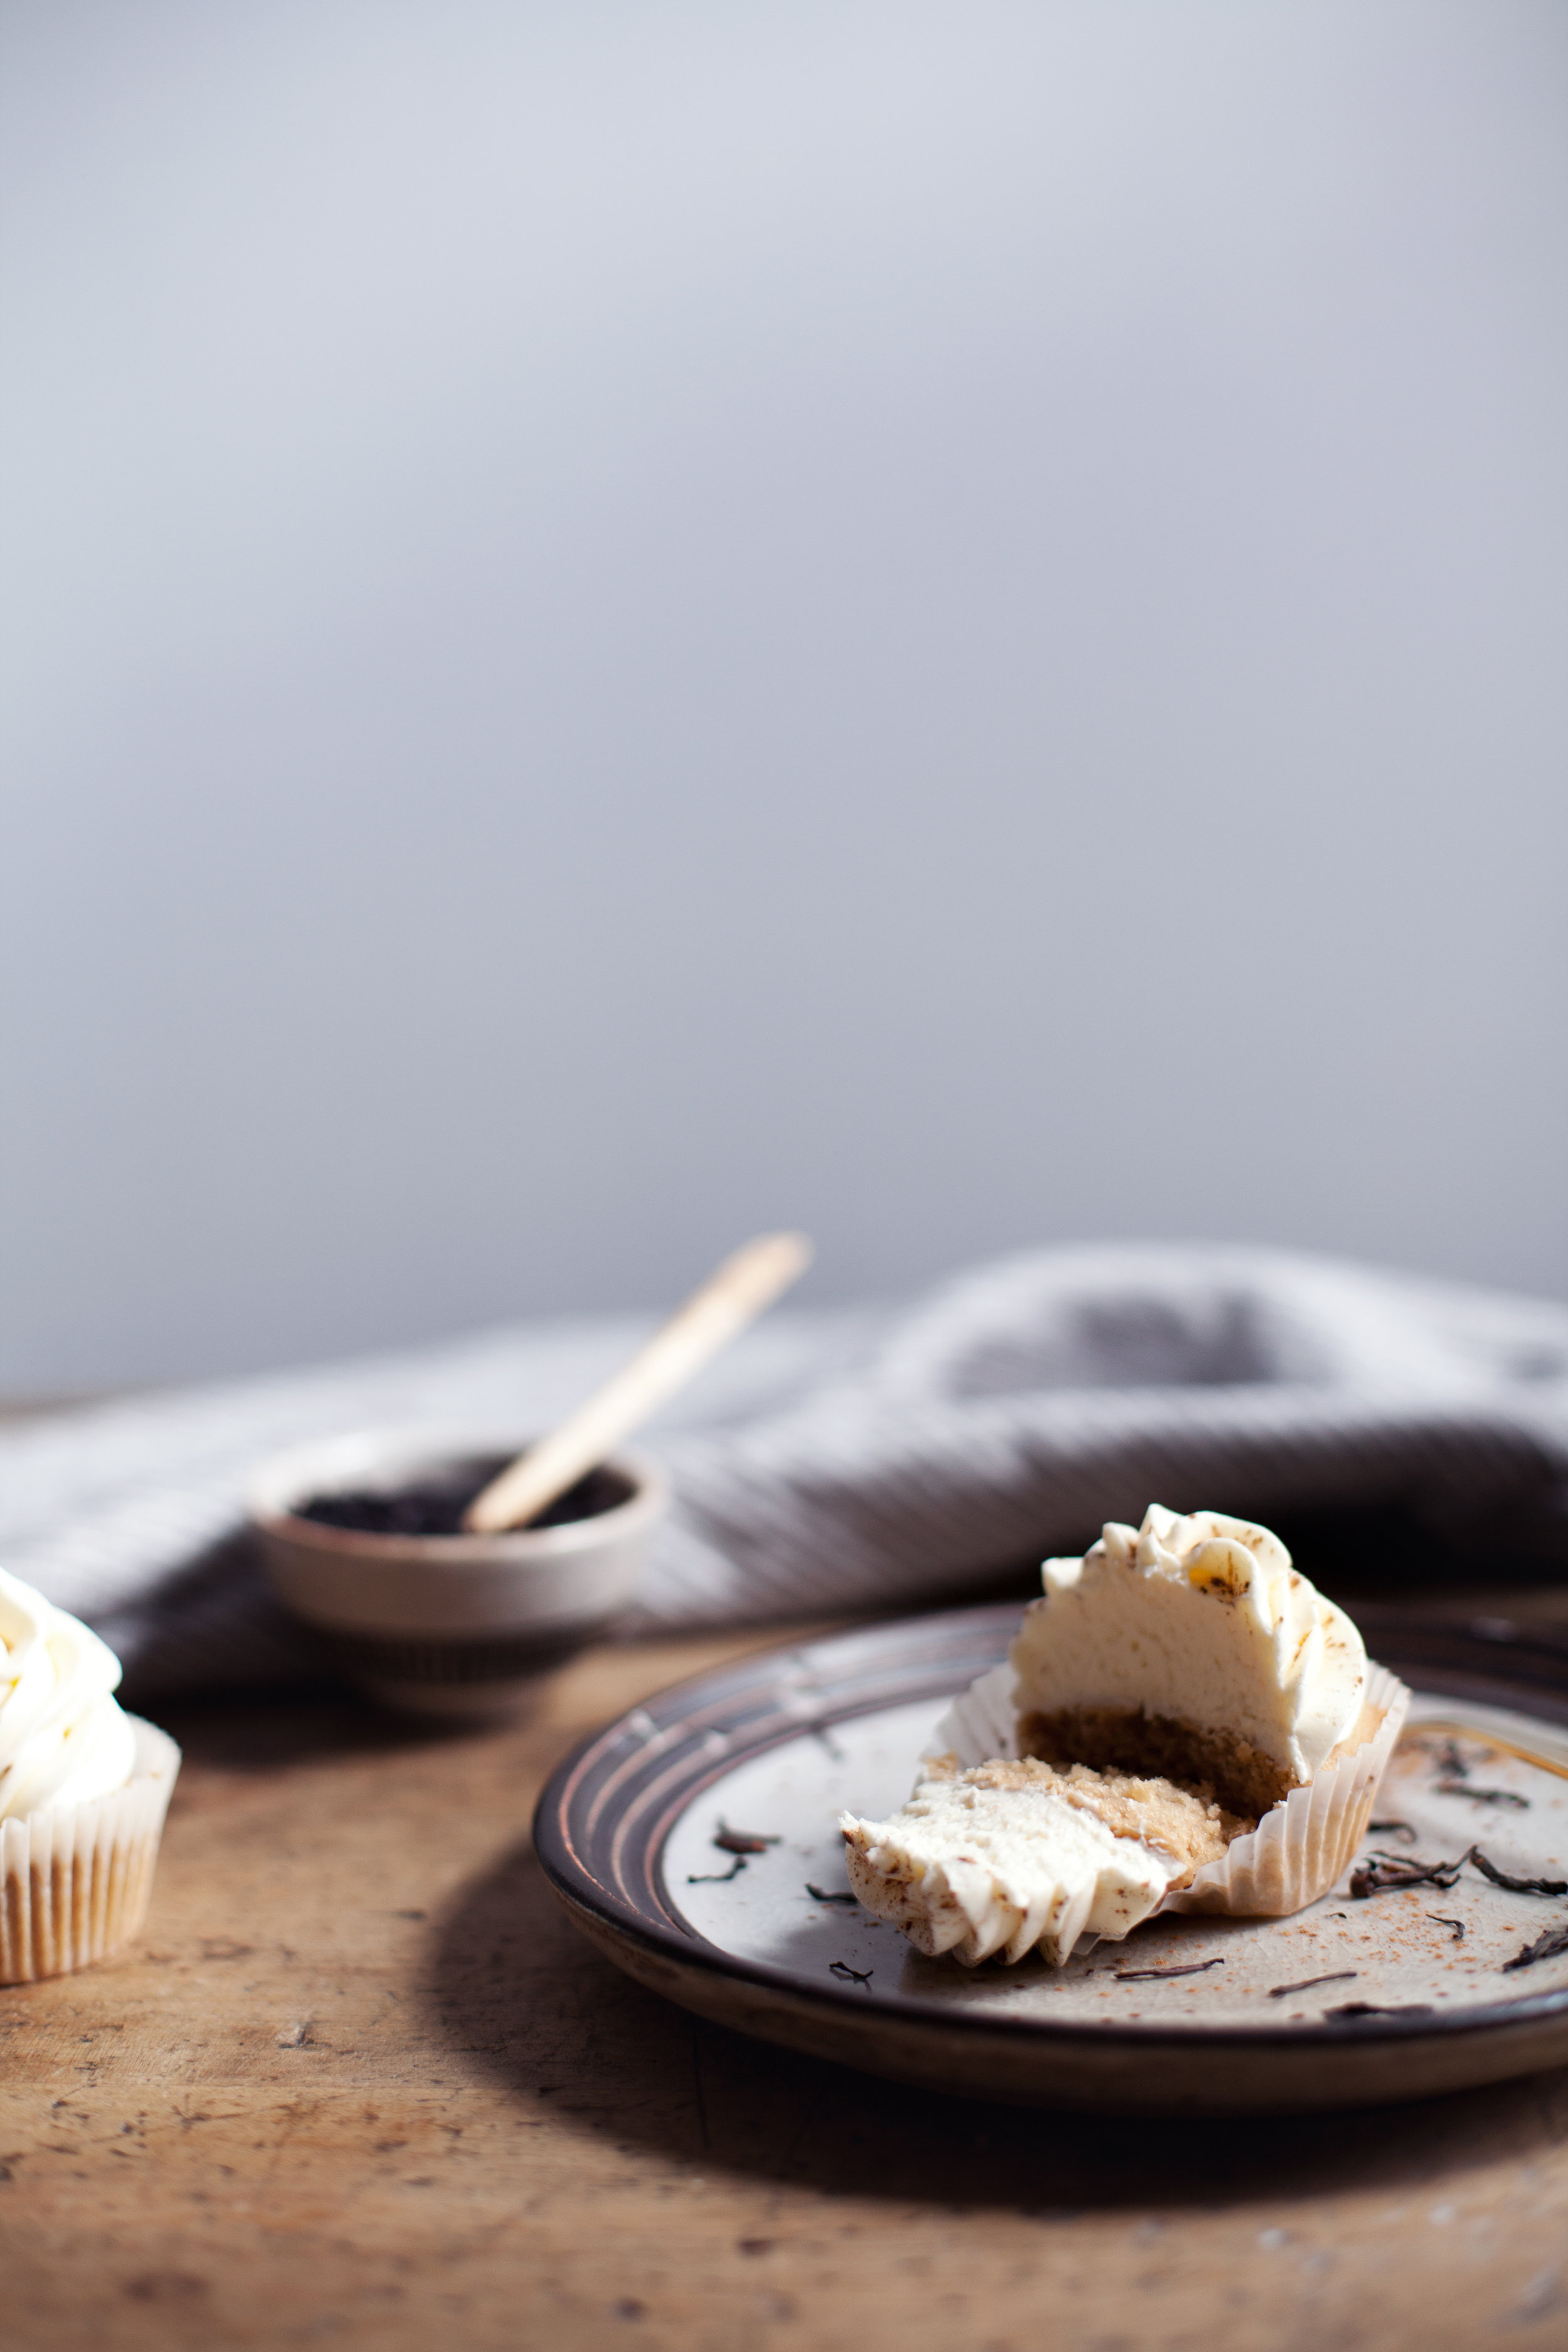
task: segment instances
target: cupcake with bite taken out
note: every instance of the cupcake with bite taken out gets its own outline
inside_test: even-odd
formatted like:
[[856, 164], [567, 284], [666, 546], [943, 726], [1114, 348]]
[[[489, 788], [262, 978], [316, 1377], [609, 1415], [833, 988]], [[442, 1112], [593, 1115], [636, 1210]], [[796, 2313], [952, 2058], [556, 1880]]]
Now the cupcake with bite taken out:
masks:
[[1266, 1528], [1207, 1511], [1185, 1517], [1152, 1507], [1139, 1529], [1111, 1522], [1083, 1558], [1045, 1562], [1042, 1598], [1028, 1607], [1006, 1665], [980, 1679], [944, 1717], [909, 1805], [886, 1822], [843, 1817], [850, 1883], [865, 1906], [900, 1927], [920, 1950], [973, 1964], [994, 1954], [1012, 1962], [1032, 1949], [1059, 1966], [1081, 1936], [1118, 1938], [1160, 1908], [1284, 1916], [1326, 1894], [1357, 1851], [1409, 1699], [1403, 1684], [1368, 1661], [1355, 1625], [1296, 1570], [1283, 1544]]
[[15, 1984], [65, 1973], [106, 1957], [137, 1932], [146, 1912], [164, 1815], [179, 1769], [180, 1750], [164, 1733], [122, 1710], [113, 1696], [122, 1672], [117, 1657], [95, 1633], [21, 1580], [0, 1570], [0, 1983]]

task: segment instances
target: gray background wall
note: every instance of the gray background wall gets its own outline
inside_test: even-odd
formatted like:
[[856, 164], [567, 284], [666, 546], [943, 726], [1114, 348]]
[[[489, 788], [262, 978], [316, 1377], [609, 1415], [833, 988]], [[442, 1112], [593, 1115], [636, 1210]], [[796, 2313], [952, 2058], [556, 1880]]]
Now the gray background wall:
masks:
[[750, 1228], [799, 1221], [820, 1240], [819, 1298], [889, 1291], [985, 1251], [1072, 1235], [1239, 1236], [1327, 1248], [1568, 1293], [1568, 1115], [1563, 1085], [1568, 21], [1553, 0], [756, 5], [10, 0], [3, 27], [10, 712], [5, 767], [4, 1384], [37, 1390], [245, 1367], [437, 1333], [510, 1313], [663, 1301]]

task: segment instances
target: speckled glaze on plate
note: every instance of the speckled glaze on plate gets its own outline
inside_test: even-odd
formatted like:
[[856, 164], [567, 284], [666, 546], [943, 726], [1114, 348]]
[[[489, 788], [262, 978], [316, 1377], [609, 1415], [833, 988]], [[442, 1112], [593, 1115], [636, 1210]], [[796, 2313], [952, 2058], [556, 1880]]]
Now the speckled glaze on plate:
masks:
[[[1019, 1618], [1016, 1603], [900, 1622], [747, 1659], [664, 1692], [585, 1743], [553, 1775], [535, 1816], [536, 1847], [554, 1889], [582, 1930], [628, 1974], [692, 2011], [785, 2046], [942, 2090], [1027, 2103], [1148, 2112], [1240, 2112], [1377, 2104], [1469, 2086], [1568, 2062], [1568, 1950], [1512, 1970], [1505, 1966], [1546, 1930], [1568, 1925], [1568, 1899], [1510, 1893], [1468, 1864], [1453, 1885], [1350, 1898], [1344, 1885], [1286, 1921], [1163, 1916], [1054, 1970], [1034, 1957], [1011, 1969], [927, 1960], [848, 1900], [836, 1817], [843, 1807], [875, 1815], [902, 1803], [924, 1738], [953, 1694], [1002, 1658]], [[1359, 1610], [1373, 1646], [1417, 1692], [1411, 1722], [1384, 1781], [1369, 1846], [1423, 1862], [1451, 1861], [1474, 1845], [1507, 1875], [1568, 1879], [1568, 1644], [1482, 1618], [1470, 1626]], [[771, 1841], [749, 1854], [713, 1843], [721, 1830]]]

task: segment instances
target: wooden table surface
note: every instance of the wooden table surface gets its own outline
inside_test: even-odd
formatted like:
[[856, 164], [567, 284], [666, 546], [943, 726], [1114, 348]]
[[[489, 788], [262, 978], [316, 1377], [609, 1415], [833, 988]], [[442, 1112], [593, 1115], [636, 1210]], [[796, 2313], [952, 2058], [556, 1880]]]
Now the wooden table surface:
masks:
[[36, 2352], [74, 2347], [626, 2346], [696, 2352], [1319, 2352], [1319, 2347], [1568, 2346], [1568, 2074], [1416, 2106], [1305, 2119], [1162, 2123], [1061, 2116], [921, 2095], [744, 2042], [637, 1989], [577, 1937], [543, 1885], [526, 1833], [541, 1780], [571, 1741], [662, 1684], [756, 1644], [755, 1636], [596, 1648], [553, 1676], [527, 1722], [439, 1738], [407, 1732], [328, 1692], [170, 1713], [186, 1752], [149, 1923], [137, 1949], [93, 1972], [1, 1993], [0, 2190], [5, 2344]]

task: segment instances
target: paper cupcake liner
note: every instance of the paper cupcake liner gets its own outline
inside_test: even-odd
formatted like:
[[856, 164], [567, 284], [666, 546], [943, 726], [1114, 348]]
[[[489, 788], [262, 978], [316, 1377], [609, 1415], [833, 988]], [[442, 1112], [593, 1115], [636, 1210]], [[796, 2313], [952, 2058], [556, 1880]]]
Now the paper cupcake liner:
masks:
[[123, 1789], [86, 1803], [46, 1807], [24, 1818], [0, 1822], [0, 1984], [13, 1985], [57, 1976], [100, 1960], [133, 1937], [146, 1915], [163, 1825], [181, 1761], [181, 1750], [164, 1732], [132, 1716], [137, 1750], [132, 1778]]
[[1294, 1790], [1261, 1817], [1257, 1830], [1234, 1841], [1222, 1860], [1203, 1866], [1188, 1887], [1167, 1895], [1163, 1909], [1279, 1917], [1300, 1910], [1324, 1895], [1349, 1865], [1364, 1837], [1381, 1780], [1405, 1720], [1411, 1693], [1394, 1675], [1370, 1661], [1363, 1714], [1349, 1744], [1342, 1743], [1308, 1785]]
[[980, 1676], [960, 1695], [939, 1720], [921, 1760], [935, 1760], [955, 1755], [962, 1769], [995, 1759], [1011, 1759], [1018, 1758], [1016, 1710], [1013, 1700], [1016, 1676], [1011, 1663], [1006, 1661]]
[[[1328, 1891], [1353, 1859], [1366, 1831], [1381, 1780], [1404, 1722], [1411, 1694], [1391, 1672], [1370, 1662], [1363, 1712], [1352, 1734], [1319, 1769], [1310, 1784], [1292, 1790], [1260, 1819], [1258, 1829], [1233, 1841], [1222, 1860], [1203, 1866], [1187, 1887], [1166, 1895], [1160, 1910], [1279, 1917], [1300, 1910]], [[955, 1754], [961, 1769], [1018, 1754], [1012, 1666], [1006, 1663], [977, 1679], [943, 1715], [924, 1753], [928, 1759]]]

